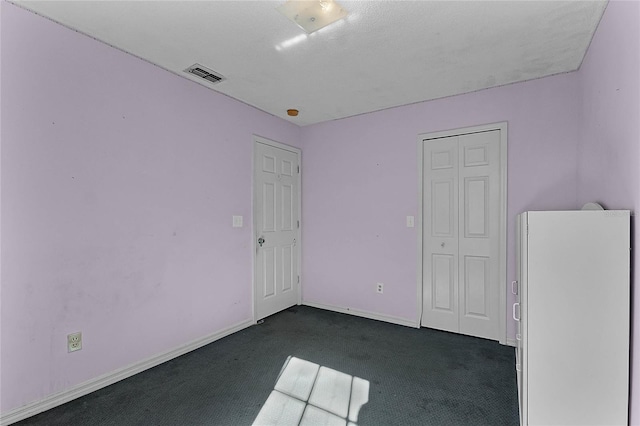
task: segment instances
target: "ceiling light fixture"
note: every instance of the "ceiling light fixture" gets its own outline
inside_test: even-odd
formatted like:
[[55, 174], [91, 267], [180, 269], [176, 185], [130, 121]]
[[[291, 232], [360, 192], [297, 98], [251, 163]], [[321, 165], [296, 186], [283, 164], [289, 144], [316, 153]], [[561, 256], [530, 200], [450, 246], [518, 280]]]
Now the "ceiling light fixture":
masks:
[[299, 111], [296, 109], [288, 109], [287, 112], [288, 115], [294, 117], [298, 115]]
[[278, 11], [310, 34], [339, 20], [347, 16], [348, 12], [333, 0], [287, 0], [287, 2], [277, 8]]

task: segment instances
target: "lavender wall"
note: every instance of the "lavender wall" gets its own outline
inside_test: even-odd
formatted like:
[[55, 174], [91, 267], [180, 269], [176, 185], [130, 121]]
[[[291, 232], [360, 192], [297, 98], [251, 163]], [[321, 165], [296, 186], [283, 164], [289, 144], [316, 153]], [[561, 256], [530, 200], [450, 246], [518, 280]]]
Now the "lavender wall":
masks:
[[[2, 7], [2, 189], [1, 412], [4, 413], [77, 384], [251, 319], [251, 224], [252, 133], [295, 145], [300, 139], [300, 128], [190, 82], [3, 1]], [[66, 349], [66, 334], [82, 330], [84, 343], [83, 350], [69, 354]], [[232, 214], [245, 216], [245, 228], [231, 229]]]
[[[582, 99], [578, 173], [579, 202], [600, 201], [608, 208], [631, 209], [637, 214], [640, 209], [640, 9], [639, 2], [610, 1], [578, 75]], [[631, 424], [640, 425], [640, 311], [640, 292], [637, 287], [639, 277], [637, 268], [640, 263], [638, 248], [640, 229], [636, 220], [634, 226], [635, 253], [633, 257], [633, 282], [635, 290], [633, 294], [632, 345], [632, 359]]]
[[[406, 215], [417, 215], [418, 187], [417, 134], [508, 120], [508, 281], [515, 279], [514, 232], [516, 214], [529, 209], [571, 209], [576, 207], [576, 162], [579, 102], [576, 74], [567, 74], [445, 99], [406, 106], [303, 128], [303, 146], [305, 157], [303, 188], [304, 240], [303, 245], [304, 301], [370, 312], [416, 322], [417, 314], [417, 228], [406, 228]], [[384, 295], [375, 294], [375, 282], [385, 282]], [[514, 337], [515, 325], [508, 322], [508, 336]]]

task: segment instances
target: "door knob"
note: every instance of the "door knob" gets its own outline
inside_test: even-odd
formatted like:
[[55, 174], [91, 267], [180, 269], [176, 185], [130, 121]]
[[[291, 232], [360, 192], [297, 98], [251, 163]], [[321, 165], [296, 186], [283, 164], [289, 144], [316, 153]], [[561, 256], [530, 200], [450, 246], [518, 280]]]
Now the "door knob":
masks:
[[258, 244], [259, 244], [261, 248], [262, 246], [265, 242], [265, 239], [262, 237], [261, 236], [258, 240]]
[[445, 244], [443, 241], [441, 244], [442, 249], [443, 247], [444, 249]]

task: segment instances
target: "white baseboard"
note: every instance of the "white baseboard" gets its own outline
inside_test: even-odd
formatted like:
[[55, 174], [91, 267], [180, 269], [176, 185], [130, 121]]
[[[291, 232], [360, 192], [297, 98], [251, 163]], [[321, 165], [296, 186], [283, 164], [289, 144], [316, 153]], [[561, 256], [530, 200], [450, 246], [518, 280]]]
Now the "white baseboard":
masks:
[[63, 391], [48, 396], [42, 400], [31, 403], [0, 415], [0, 425], [8, 425], [45, 411], [100, 389], [182, 355], [246, 328], [254, 324], [253, 320], [247, 320], [210, 335], [193, 341], [169, 351], [149, 358], [90, 380]]
[[349, 308], [322, 304], [313, 302], [303, 301], [302, 304], [308, 306], [331, 311], [353, 315], [357, 316], [391, 323], [416, 328], [420, 328], [420, 325], [415, 321], [397, 317]]
[[507, 338], [506, 341], [506, 345], [509, 346], [516, 347], [517, 345], [517, 341], [515, 339]]

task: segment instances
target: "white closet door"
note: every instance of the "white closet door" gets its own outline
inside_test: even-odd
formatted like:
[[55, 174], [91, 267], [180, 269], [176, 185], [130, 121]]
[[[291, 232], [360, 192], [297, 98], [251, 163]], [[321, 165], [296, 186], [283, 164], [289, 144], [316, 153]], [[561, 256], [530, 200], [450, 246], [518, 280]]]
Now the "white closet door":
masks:
[[500, 293], [501, 289], [499, 273], [500, 259], [500, 130], [495, 130], [423, 141], [423, 204], [424, 208], [423, 229], [423, 326], [485, 338], [499, 340]]
[[422, 325], [447, 331], [458, 332], [459, 327], [458, 310], [458, 143], [458, 136], [425, 142], [423, 158], [424, 182], [424, 191], [423, 198], [425, 215], [423, 230], [424, 234], [423, 261], [423, 310]]
[[490, 339], [498, 340], [499, 290], [499, 260], [500, 192], [499, 188], [500, 156], [499, 152], [500, 132], [494, 131], [459, 136], [459, 231], [459, 283], [460, 333]]

